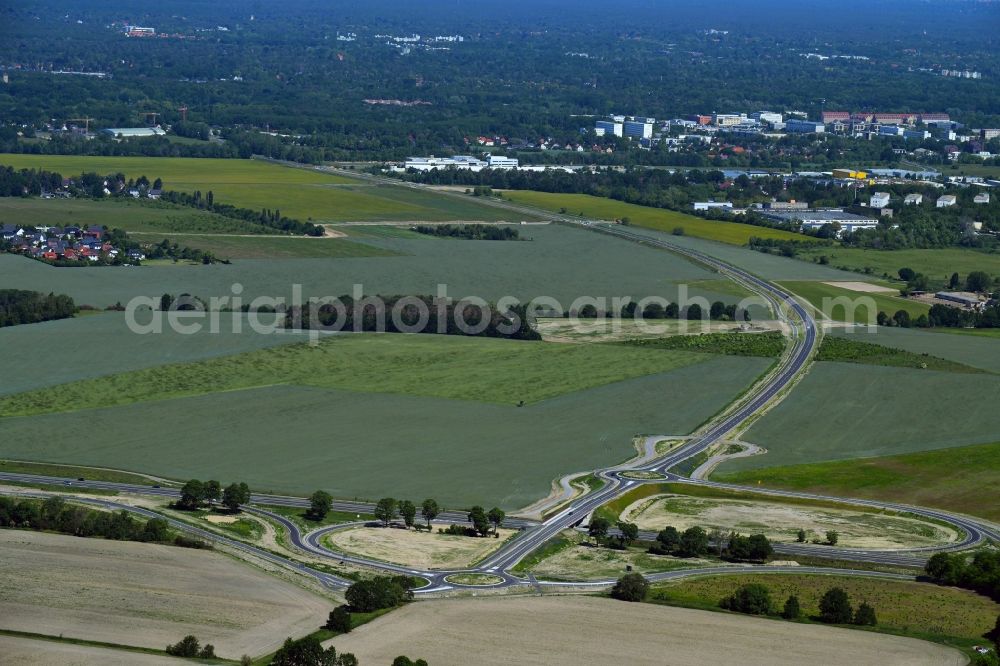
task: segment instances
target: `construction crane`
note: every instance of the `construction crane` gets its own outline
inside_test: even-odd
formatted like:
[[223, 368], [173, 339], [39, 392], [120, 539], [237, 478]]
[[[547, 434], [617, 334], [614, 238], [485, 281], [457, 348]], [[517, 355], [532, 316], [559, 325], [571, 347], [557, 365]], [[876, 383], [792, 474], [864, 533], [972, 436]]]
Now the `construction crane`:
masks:
[[182, 118], [182, 122], [186, 122], [186, 116], [188, 109], [187, 105], [177, 108], [180, 113]]
[[86, 117], [84, 118], [73, 118], [67, 119], [67, 122], [85, 122], [85, 132], [89, 134], [89, 123], [95, 119], [90, 117]]

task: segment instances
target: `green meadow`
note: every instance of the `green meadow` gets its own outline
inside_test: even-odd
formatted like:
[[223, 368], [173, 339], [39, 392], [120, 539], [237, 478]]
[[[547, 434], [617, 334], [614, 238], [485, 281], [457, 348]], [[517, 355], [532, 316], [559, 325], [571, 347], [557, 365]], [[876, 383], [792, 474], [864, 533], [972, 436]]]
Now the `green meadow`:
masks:
[[1000, 337], [989, 335], [949, 334], [954, 331], [977, 333], [981, 331], [996, 331], [992, 329], [923, 329], [889, 327], [859, 327], [854, 329], [844, 328], [831, 328], [824, 332], [826, 336], [858, 341], [906, 351], [918, 355], [929, 355], [987, 371], [1000, 373]]
[[816, 364], [789, 395], [755, 423], [742, 438], [767, 448], [767, 454], [728, 461], [720, 468], [724, 473], [797, 464], [892, 455], [967, 445], [993, 442], [1000, 431], [1000, 412], [992, 408], [989, 398], [1000, 393], [1000, 377], [993, 374], [970, 374], [846, 363], [821, 362]]
[[547, 210], [561, 212], [564, 208], [566, 214], [606, 220], [612, 220], [629, 217], [631, 224], [669, 233], [678, 227], [683, 228], [686, 235], [738, 245], [745, 245], [752, 236], [786, 240], [803, 240], [801, 234], [738, 223], [707, 220], [675, 211], [648, 207], [582, 194], [566, 194], [529, 191], [504, 191], [504, 197], [514, 202], [533, 206]]
[[[899, 310], [904, 310], [914, 319], [929, 312], [930, 306], [924, 303], [892, 295], [888, 292], [879, 293], [854, 291], [816, 281], [781, 281], [781, 286], [804, 299], [831, 320], [851, 323], [874, 324], [878, 312], [882, 311], [891, 316]], [[843, 303], [850, 303], [852, 307], [847, 307]]]
[[731, 483], [793, 490], [821, 494], [881, 500], [933, 507], [975, 515], [1000, 522], [1000, 501], [993, 495], [985, 495], [983, 489], [996, 488], [1000, 480], [1000, 443], [985, 444], [854, 460], [784, 466], [737, 472], [722, 472], [711, 475], [713, 480]]
[[0, 398], [0, 414], [11, 416], [115, 406], [132, 403], [277, 385], [293, 385], [427, 396], [505, 404], [532, 403], [581, 390], [696, 364], [707, 359], [702, 354], [619, 345], [574, 345], [454, 336], [383, 334], [329, 335], [318, 344], [302, 343], [219, 358], [118, 373]]
[[378, 220], [393, 221], [522, 221], [526, 216], [483, 205], [468, 197], [454, 197], [406, 187], [378, 185], [309, 168], [289, 167], [257, 160], [76, 156], [0, 154], [0, 163], [18, 168], [40, 168], [58, 172], [67, 177], [91, 170], [102, 174], [122, 172], [129, 177], [147, 176], [151, 180], [161, 177], [165, 189], [192, 192], [196, 190], [213, 192], [217, 201], [251, 209], [279, 209], [284, 216], [321, 222]]
[[1000, 252], [989, 252], [971, 249], [952, 248], [889, 250], [832, 247], [801, 250], [798, 257], [812, 262], [822, 256], [827, 256], [830, 265], [848, 270], [864, 272], [876, 277], [898, 280], [898, 270], [905, 267], [926, 275], [936, 282], [946, 283], [953, 272], [958, 272], [963, 279], [969, 272], [981, 270], [993, 275], [1000, 275]]
[[[328, 388], [332, 363], [319, 365], [298, 384], [283, 384], [279, 375], [268, 386], [120, 405], [115, 407], [2, 419], [1, 457], [104, 466], [177, 478], [205, 477], [247, 481], [253, 489], [307, 494], [321, 487], [338, 497], [371, 499], [389, 495], [417, 500], [431, 495], [449, 507], [496, 504], [508, 509], [524, 506], [548, 494], [551, 480], [568, 472], [612, 464], [633, 455], [632, 437], [641, 432], [687, 433], [721, 409], [767, 368], [768, 360], [718, 356], [687, 366], [683, 353], [657, 352], [673, 370], [594, 386], [594, 373], [601, 373], [601, 381], [635, 371], [623, 368], [625, 356], [590, 358], [597, 345], [578, 346], [583, 352], [548, 351], [544, 344], [431, 338], [424, 349], [410, 347], [413, 336], [400, 336], [406, 365], [393, 371], [392, 354], [370, 370], [347, 354], [340, 357], [348, 371], [331, 370], [343, 388]], [[460, 355], [478, 362], [453, 363], [450, 355], [431, 351], [435, 347], [483, 346], [478, 353]], [[543, 387], [532, 386], [542, 373], [531, 370], [552, 352]], [[188, 374], [193, 389], [206, 388], [211, 379]], [[518, 408], [514, 399], [537, 398], [556, 392], [554, 396]], [[90, 400], [84, 392], [61, 392], [64, 399]], [[401, 389], [410, 393], [371, 393], [353, 389]], [[100, 400], [122, 400], [103, 391], [114, 384], [101, 384]], [[328, 352], [322, 347], [292, 353], [315, 352], [319, 360]], [[530, 347], [536, 356], [520, 357], [520, 347]], [[374, 376], [379, 366], [390, 374], [385, 380]], [[168, 391], [185, 388], [172, 383], [157, 388]], [[133, 375], [129, 391], [142, 388]], [[84, 435], [100, 423], [100, 435]], [[439, 370], [433, 366], [438, 360], [451, 366]], [[519, 349], [504, 353], [500, 346]]]

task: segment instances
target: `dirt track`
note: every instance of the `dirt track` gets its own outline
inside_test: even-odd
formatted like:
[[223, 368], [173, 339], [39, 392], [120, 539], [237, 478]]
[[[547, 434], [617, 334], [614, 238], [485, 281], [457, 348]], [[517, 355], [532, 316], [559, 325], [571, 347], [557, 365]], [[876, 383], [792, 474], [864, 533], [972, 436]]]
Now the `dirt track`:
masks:
[[220, 554], [177, 547], [83, 538], [4, 529], [0, 533], [0, 628], [160, 649], [190, 633], [215, 645], [218, 655], [238, 659], [243, 653], [257, 655], [278, 648], [287, 636], [301, 636], [321, 626], [332, 604], [291, 584], [238, 563]]
[[623, 602], [593, 597], [535, 597], [440, 600], [414, 603], [328, 642], [340, 650], [354, 653], [362, 664], [388, 664], [399, 654], [425, 659], [431, 664], [476, 664], [480, 666], [579, 664], [649, 664], [677, 666], [713, 666], [730, 663], [745, 666], [784, 666], [837, 663], [855, 666], [958, 666], [967, 662], [958, 651], [919, 640], [846, 629], [792, 623], [711, 612]]

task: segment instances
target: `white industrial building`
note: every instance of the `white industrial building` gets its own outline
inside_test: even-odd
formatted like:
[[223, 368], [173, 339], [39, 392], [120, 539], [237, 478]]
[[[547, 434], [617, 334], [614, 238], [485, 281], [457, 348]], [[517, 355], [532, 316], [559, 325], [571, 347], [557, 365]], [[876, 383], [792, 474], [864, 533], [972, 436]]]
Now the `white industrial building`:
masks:
[[626, 137], [642, 139], [648, 139], [652, 138], [653, 130], [653, 125], [656, 119], [648, 118], [637, 118], [623, 122], [623, 132]]
[[611, 135], [621, 137], [623, 136], [624, 121], [608, 120], [600, 120], [595, 123], [595, 135], [600, 136]]
[[905, 195], [907, 196], [904, 199], [904, 205], [918, 205], [922, 204], [923, 199], [923, 195], [919, 193], [913, 193]]
[[871, 195], [869, 205], [873, 208], [884, 208], [888, 206], [890, 202], [890, 194], [887, 192], [876, 192]]
[[793, 119], [789, 119], [785, 124], [785, 131], [791, 133], [825, 133], [825, 126], [820, 122]]
[[956, 205], [957, 201], [957, 197], [954, 195], [942, 195], [937, 199], [936, 204], [936, 208], [943, 208], [952, 206]]
[[827, 210], [772, 211], [762, 211], [763, 216], [774, 221], [785, 222], [798, 222], [803, 230], [817, 230], [829, 224], [835, 224], [839, 225], [838, 237], [844, 233], [850, 233], [862, 229], [867, 229], [877, 227], [879, 223], [878, 219], [864, 217], [837, 209]]
[[156, 127], [122, 128], [108, 128], [100, 130], [100, 132], [116, 137], [128, 138], [141, 137], [162, 136], [166, 134], [164, 130], [158, 126]]
[[494, 156], [486, 153], [484, 161], [473, 156], [463, 155], [457, 155], [450, 157], [408, 157], [402, 167], [407, 170], [412, 169], [419, 171], [430, 171], [439, 169], [452, 168], [477, 172], [485, 168], [498, 169], [518, 169], [518, 159]]
[[706, 201], [704, 202], [693, 202], [693, 210], [699, 211], [703, 211], [716, 208], [732, 209], [734, 205], [730, 202], [726, 202]]

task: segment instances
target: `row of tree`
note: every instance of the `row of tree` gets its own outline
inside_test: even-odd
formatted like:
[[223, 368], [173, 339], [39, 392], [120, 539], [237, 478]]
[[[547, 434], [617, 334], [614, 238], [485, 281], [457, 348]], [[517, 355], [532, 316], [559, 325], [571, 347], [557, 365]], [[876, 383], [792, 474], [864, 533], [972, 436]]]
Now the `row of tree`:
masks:
[[518, 230], [509, 226], [476, 224], [467, 224], [457, 225], [445, 224], [443, 225], [418, 225], [413, 228], [417, 233], [432, 236], [454, 238], [469, 240], [483, 240], [506, 241], [520, 240]]
[[[386, 528], [398, 517], [402, 518], [407, 528], [415, 527], [415, 520], [417, 512], [417, 506], [409, 500], [397, 500], [390, 497], [379, 499], [373, 511], [374, 515]], [[472, 524], [473, 533], [480, 536], [487, 536], [491, 533], [496, 536], [506, 516], [504, 511], [496, 506], [487, 511], [481, 506], [477, 505], [471, 508], [467, 515], [468, 522]], [[427, 498], [421, 505], [420, 512], [426, 523], [425, 529], [430, 529], [432, 521], [440, 514], [441, 510], [436, 500]], [[317, 510], [328, 511], [332, 498], [328, 502], [329, 494], [318, 490], [311, 498], [310, 514], [317, 515]], [[465, 533], [465, 528], [453, 525], [455, 533]]]
[[239, 511], [241, 505], [249, 502], [251, 498], [251, 492], [246, 482], [232, 483], [224, 488], [215, 480], [204, 481], [193, 479], [185, 483], [180, 492], [180, 497], [175, 504], [176, 508], [189, 511], [196, 510], [207, 504], [219, 503], [230, 511], [235, 513]]
[[925, 566], [925, 573], [935, 582], [942, 585], [955, 586], [973, 590], [1000, 602], [1000, 551], [984, 549], [976, 552], [971, 558], [965, 553], [937, 553], [930, 558]]
[[0, 527], [53, 531], [80, 537], [99, 537], [115, 540], [151, 542], [169, 542], [175, 538], [164, 518], [155, 518], [143, 521], [136, 518], [124, 510], [112, 513], [69, 504], [59, 497], [50, 497], [44, 500], [26, 499], [18, 501], [0, 495]]
[[72, 317], [76, 313], [77, 308], [72, 298], [62, 294], [57, 295], [53, 293], [46, 294], [28, 290], [6, 289], [0, 289], [0, 327], [41, 322]]
[[[758, 583], [748, 583], [737, 588], [732, 595], [727, 596], [720, 600], [719, 606], [724, 609], [747, 614], [760, 615], [771, 615], [780, 614], [785, 619], [796, 620], [802, 617], [801, 605], [798, 596], [793, 594], [788, 597], [779, 613], [773, 601], [768, 587]], [[819, 615], [815, 618], [822, 622], [833, 624], [853, 624], [863, 626], [873, 626], [877, 624], [875, 609], [865, 601], [854, 608], [846, 591], [838, 587], [831, 587], [819, 599]]]

